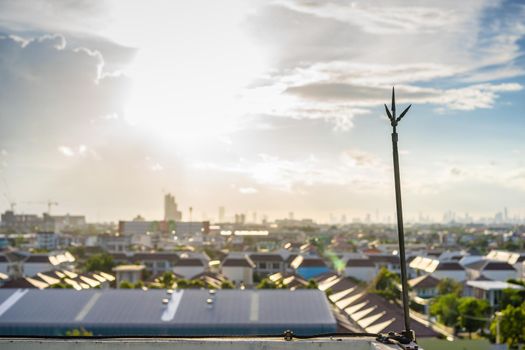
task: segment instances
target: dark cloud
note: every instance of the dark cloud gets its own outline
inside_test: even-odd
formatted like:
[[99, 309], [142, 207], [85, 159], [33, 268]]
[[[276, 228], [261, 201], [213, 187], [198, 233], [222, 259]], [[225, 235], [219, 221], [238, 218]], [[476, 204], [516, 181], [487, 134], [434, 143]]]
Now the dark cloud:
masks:
[[41, 139], [56, 141], [61, 136], [83, 131], [92, 120], [108, 114], [122, 113], [123, 100], [129, 83], [127, 78], [119, 74], [114, 75], [106, 71], [107, 62], [101, 52], [88, 48], [71, 46], [62, 35], [47, 35], [35, 38], [25, 39], [5, 35], [0, 38], [0, 103], [3, 107], [0, 111], [1, 135], [3, 140], [31, 138], [47, 135]]
[[[303, 85], [290, 87], [285, 90], [286, 93], [297, 95], [303, 98], [326, 101], [341, 101], [367, 103], [375, 104], [385, 100], [385, 96], [389, 96], [390, 92], [390, 88], [384, 87], [372, 87], [362, 86], [344, 83], [313, 83]], [[419, 91], [415, 92], [398, 86], [397, 91], [402, 93], [403, 99], [412, 101], [434, 97], [435, 94], [428, 91]]]

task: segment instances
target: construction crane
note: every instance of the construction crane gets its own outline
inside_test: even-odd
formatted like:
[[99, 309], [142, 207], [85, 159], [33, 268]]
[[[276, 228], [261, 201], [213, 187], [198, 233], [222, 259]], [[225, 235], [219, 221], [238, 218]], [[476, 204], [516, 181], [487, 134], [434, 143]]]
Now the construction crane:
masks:
[[37, 202], [26, 201], [21, 203], [26, 204], [46, 204], [47, 206], [47, 214], [50, 215], [51, 215], [51, 210], [52, 206], [58, 206], [59, 204], [58, 202], [49, 200], [47, 202], [41, 201], [35, 201]]

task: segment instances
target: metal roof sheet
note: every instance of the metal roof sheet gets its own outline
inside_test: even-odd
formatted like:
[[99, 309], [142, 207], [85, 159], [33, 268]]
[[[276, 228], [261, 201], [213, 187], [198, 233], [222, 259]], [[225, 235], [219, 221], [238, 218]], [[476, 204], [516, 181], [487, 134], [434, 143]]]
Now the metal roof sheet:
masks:
[[[134, 290], [94, 289], [78, 291], [57, 289], [41, 290], [0, 289], [0, 335], [63, 335], [66, 331], [81, 327], [98, 335], [219, 335], [270, 334], [280, 334], [287, 329], [291, 329], [297, 334], [308, 334], [332, 332], [336, 331], [336, 323], [324, 294], [318, 290], [219, 290], [214, 294], [210, 294], [208, 290], [190, 290], [176, 291], [170, 296], [163, 290]], [[162, 298], [169, 298], [169, 304], [163, 304]], [[206, 301], [213, 298], [211, 305]]]

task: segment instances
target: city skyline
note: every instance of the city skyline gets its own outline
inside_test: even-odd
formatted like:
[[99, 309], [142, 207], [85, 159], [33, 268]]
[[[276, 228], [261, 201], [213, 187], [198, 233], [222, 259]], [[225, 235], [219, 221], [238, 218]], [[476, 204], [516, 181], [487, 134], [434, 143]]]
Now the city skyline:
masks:
[[404, 209], [408, 218], [418, 217], [420, 212], [440, 220], [446, 211], [489, 217], [509, 207], [510, 216], [525, 217], [524, 64], [525, 7], [517, 1], [444, 2], [415, 8], [410, 1], [380, 2], [329, 2], [316, 5], [295, 1], [282, 0], [273, 2], [231, 1], [227, 6], [219, 3], [125, 2], [116, 1], [55, 3], [44, 1], [0, 3], [0, 212], [8, 209], [13, 201], [19, 211], [40, 213], [46, 211], [46, 204], [30, 205], [24, 202], [59, 202], [54, 212], [86, 215], [90, 221], [115, 221], [140, 215], [162, 219], [162, 195], [172, 192], [186, 217], [189, 206], [195, 208], [194, 216], [216, 217], [220, 206], [226, 207], [226, 217], [239, 212], [286, 218], [291, 210], [297, 218], [308, 217], [318, 220], [345, 214], [348, 220], [377, 212], [394, 217], [394, 196], [389, 126], [381, 106], [389, 101], [391, 85], [395, 85], [400, 110], [410, 103], [414, 105], [400, 129], [400, 154]]

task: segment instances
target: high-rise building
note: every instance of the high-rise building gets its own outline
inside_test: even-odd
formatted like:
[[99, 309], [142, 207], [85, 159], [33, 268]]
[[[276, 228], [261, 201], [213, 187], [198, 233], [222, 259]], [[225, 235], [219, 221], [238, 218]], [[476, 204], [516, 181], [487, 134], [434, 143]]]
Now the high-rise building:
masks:
[[218, 220], [220, 223], [224, 223], [225, 221], [225, 208], [226, 207], [222, 206], [220, 207], [219, 208], [219, 213]]
[[176, 200], [175, 202], [175, 197], [169, 193], [164, 196], [164, 220], [167, 221], [181, 221], [182, 219], [182, 212], [178, 210]]
[[241, 214], [235, 214], [235, 224], [241, 224], [241, 225], [245, 224], [246, 220], [246, 215], [243, 213], [239, 213]]

